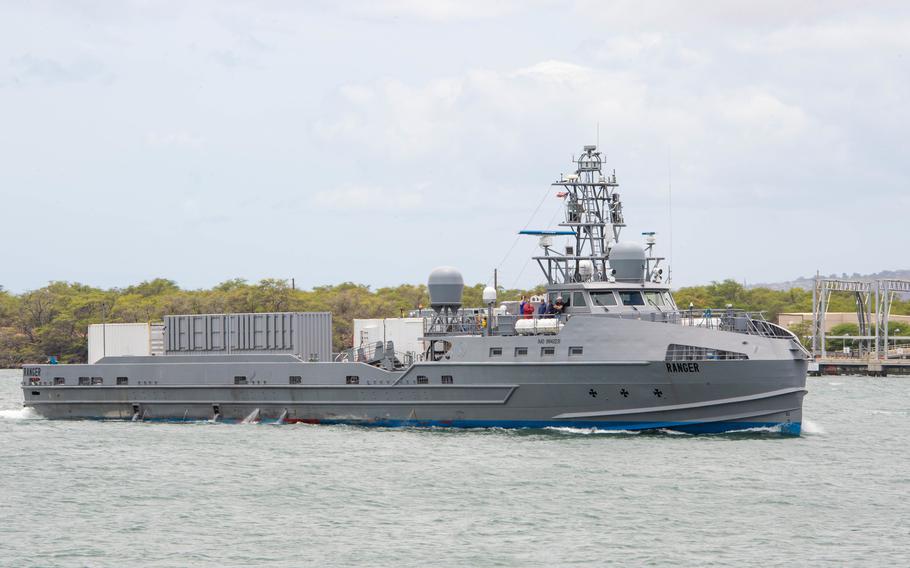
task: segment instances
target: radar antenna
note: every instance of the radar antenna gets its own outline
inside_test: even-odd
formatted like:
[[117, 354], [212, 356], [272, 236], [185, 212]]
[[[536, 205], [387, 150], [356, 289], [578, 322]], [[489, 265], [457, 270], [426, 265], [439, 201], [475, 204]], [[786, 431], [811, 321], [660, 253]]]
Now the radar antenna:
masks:
[[[558, 224], [565, 230], [549, 231], [521, 231], [521, 234], [538, 235], [544, 255], [533, 257], [538, 263], [545, 275], [549, 284], [586, 281], [603, 281], [609, 278], [608, 256], [611, 246], [618, 241], [621, 230], [625, 225], [615, 172], [605, 177], [603, 173], [603, 158], [596, 145], [586, 145], [578, 159], [573, 159], [576, 169], [574, 174], [562, 175], [552, 186], [560, 188], [557, 197], [563, 198], [565, 203], [565, 221]], [[559, 251], [553, 247], [553, 236], [564, 236], [574, 237], [574, 245]]]

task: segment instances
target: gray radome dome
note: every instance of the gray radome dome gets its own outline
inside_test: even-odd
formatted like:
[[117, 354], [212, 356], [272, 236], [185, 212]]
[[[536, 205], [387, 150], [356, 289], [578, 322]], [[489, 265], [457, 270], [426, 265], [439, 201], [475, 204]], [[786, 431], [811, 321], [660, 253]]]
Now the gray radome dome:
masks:
[[428, 280], [428, 289], [430, 297], [430, 302], [432, 307], [453, 306], [460, 306], [462, 302], [462, 297], [464, 285], [464, 281], [461, 274], [456, 268], [446, 266], [435, 268], [430, 274]]
[[619, 242], [614, 245], [610, 251], [609, 258], [610, 267], [615, 271], [615, 278], [620, 281], [643, 281], [646, 264], [646, 255], [644, 249], [640, 244], [633, 242]]

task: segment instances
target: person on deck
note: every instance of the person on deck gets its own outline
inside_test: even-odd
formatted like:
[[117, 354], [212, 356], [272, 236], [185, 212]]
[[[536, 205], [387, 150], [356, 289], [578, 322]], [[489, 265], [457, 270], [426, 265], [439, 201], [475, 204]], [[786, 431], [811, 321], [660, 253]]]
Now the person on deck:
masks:
[[563, 298], [560, 295], [556, 300], [554, 304], [554, 314], [559, 315], [564, 314], [565, 307]]
[[532, 319], [535, 312], [534, 304], [529, 301], [524, 304], [523, 313], [525, 319]]
[[546, 317], [549, 312], [548, 311], [548, 303], [546, 300], [542, 300], [537, 310], [538, 316], [541, 317]]
[[552, 317], [556, 312], [555, 307], [552, 301], [553, 300], [548, 299], [547, 304], [547, 312], [548, 317]]

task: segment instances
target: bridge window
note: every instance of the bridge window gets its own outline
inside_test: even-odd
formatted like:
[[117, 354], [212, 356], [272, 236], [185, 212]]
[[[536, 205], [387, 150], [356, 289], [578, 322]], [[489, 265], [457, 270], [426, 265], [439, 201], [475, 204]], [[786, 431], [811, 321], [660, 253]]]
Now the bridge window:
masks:
[[579, 346], [572, 346], [574, 347], [569, 347], [569, 355], [572, 356], [579, 356], [583, 354], [583, 347]]
[[500, 347], [491, 347], [489, 351], [489, 356], [492, 357], [498, 357], [502, 355], [502, 348]]
[[416, 383], [419, 384], [428, 384], [428, 379], [426, 376], [422, 376], [418, 375], [416, 378]]
[[235, 376], [234, 379], [234, 384], [237, 385], [247, 385], [248, 381], [246, 376]]
[[747, 354], [723, 350], [694, 346], [675, 344], [670, 344], [667, 349], [665, 361], [693, 361], [716, 360], [746, 360], [749, 358]]
[[302, 384], [302, 377], [300, 376], [289, 376], [289, 384], [296, 385]]
[[78, 384], [81, 386], [87, 386], [91, 384], [90, 379], [89, 377], [79, 377], [78, 380]]
[[346, 376], [346, 384], [350, 385], [354, 385], [359, 384], [359, 376]]
[[546, 346], [541, 348], [541, 356], [551, 356], [555, 355], [555, 347], [550, 346]]
[[572, 304], [572, 293], [567, 291], [565, 292], [553, 292], [549, 293], [549, 301], [555, 304], [557, 299], [561, 297], [563, 299], [563, 303], [565, 307], [570, 307]]
[[645, 306], [644, 300], [640, 291], [618, 291], [619, 295], [623, 305], [628, 306]]
[[441, 383], [444, 384], [452, 384], [454, 383], [453, 378], [453, 376], [445, 375], [444, 374], [441, 378]]
[[57, 386], [61, 386], [65, 385], [65, 378], [63, 377], [54, 377], [54, 385]]
[[666, 307], [663, 294], [659, 292], [646, 291], [644, 294], [649, 306], [656, 307]]
[[103, 378], [101, 377], [92, 377], [91, 380], [91, 385], [102, 385], [103, 383]]
[[612, 291], [608, 292], [591, 292], [591, 296], [593, 305], [598, 306], [605, 307], [609, 307], [616, 306], [617, 302], [615, 297]]
[[116, 378], [116, 385], [120, 386], [127, 385], [128, 385], [128, 377], [122, 377], [122, 376]]
[[523, 356], [527, 356], [528, 352], [528, 348], [526, 347], [516, 347], [515, 350], [515, 356], [518, 357]]
[[586, 302], [585, 297], [583, 292], [573, 292], [573, 298], [572, 303], [577, 307], [581, 307], [586, 306]]

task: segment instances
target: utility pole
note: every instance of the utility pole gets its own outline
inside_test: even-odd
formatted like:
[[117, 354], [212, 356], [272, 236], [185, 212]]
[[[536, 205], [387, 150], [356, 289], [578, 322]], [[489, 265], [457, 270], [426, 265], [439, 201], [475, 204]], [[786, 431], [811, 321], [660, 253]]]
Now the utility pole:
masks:
[[106, 306], [105, 302], [101, 302], [102, 320], [102, 327], [103, 349], [103, 357], [107, 356], [106, 355]]

